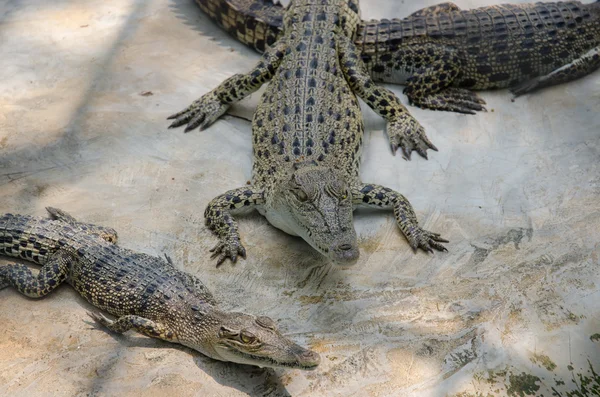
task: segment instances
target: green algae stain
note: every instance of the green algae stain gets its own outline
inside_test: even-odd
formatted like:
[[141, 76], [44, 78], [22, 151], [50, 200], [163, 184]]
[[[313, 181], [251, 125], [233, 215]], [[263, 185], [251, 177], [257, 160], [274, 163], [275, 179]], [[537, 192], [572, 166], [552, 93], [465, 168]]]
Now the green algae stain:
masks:
[[538, 365], [543, 367], [549, 371], [553, 371], [557, 366], [549, 357], [543, 354], [534, 354], [530, 357], [530, 361]]
[[596, 333], [592, 335], [591, 334], [590, 339], [591, 341], [596, 342], [600, 341], [600, 333]]
[[535, 394], [541, 387], [535, 383], [541, 381], [538, 377], [533, 375], [527, 374], [524, 372], [519, 375], [509, 374], [509, 384], [507, 388], [507, 394], [510, 396], [515, 396], [523, 397]]

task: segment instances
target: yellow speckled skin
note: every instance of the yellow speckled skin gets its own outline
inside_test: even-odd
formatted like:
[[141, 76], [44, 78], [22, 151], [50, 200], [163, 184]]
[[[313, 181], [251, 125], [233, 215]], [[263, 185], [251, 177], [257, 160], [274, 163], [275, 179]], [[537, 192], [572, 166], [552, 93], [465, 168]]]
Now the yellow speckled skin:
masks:
[[[483, 109], [483, 101], [469, 89], [510, 88], [516, 96], [537, 89], [573, 80], [590, 73], [600, 67], [600, 1], [586, 4], [576, 1], [554, 3], [506, 4], [463, 10], [453, 3], [443, 3], [420, 10], [403, 19], [361, 21], [354, 40], [373, 80], [408, 85], [405, 92], [412, 104], [424, 108], [470, 113]], [[195, 0], [212, 19], [242, 42], [261, 52], [282, 33], [284, 8], [267, 0]]]
[[445, 241], [437, 235], [420, 229], [411, 206], [403, 196], [383, 187], [362, 183], [358, 178], [364, 129], [357, 95], [388, 122], [387, 131], [392, 149], [402, 148], [407, 157], [414, 150], [426, 158], [426, 149], [436, 149], [427, 138], [418, 122], [410, 115], [391, 91], [374, 84], [366, 69], [352, 40], [360, 20], [356, 2], [347, 0], [297, 0], [292, 2], [283, 19], [284, 33], [264, 54], [261, 61], [247, 74], [235, 75], [182, 111], [170, 117], [175, 119], [171, 127], [187, 124], [186, 132], [196, 127], [205, 128], [225, 112], [228, 106], [269, 82], [254, 115], [252, 124], [254, 160], [252, 185], [230, 191], [212, 200], [205, 212], [207, 224], [219, 237], [220, 241], [213, 250], [218, 258], [218, 265], [228, 258], [233, 261], [246, 254], [232, 213], [245, 209], [257, 209], [275, 226], [288, 233], [301, 236], [316, 249], [336, 263], [351, 264], [359, 257], [356, 234], [352, 222], [352, 211], [357, 204], [394, 209], [400, 228], [414, 249], [421, 248], [428, 251], [445, 249], [439, 242]]
[[36, 276], [27, 266], [20, 264], [0, 265], [0, 289], [11, 285], [21, 293], [32, 298], [42, 298], [64, 282], [69, 284], [92, 305], [117, 317], [116, 321], [110, 320], [99, 313], [89, 313], [93, 319], [115, 332], [134, 330], [148, 336], [188, 346], [218, 360], [261, 366], [313, 369], [320, 363], [319, 355], [295, 344], [279, 333], [274, 321], [267, 317], [258, 317], [241, 313], [230, 313], [219, 310], [213, 297], [199, 279], [176, 269], [170, 261], [118, 247], [116, 243], [116, 233], [113, 229], [76, 221], [72, 216], [58, 209], [47, 208], [54, 220], [9, 214], [0, 215], [0, 254], [19, 258], [43, 265]]

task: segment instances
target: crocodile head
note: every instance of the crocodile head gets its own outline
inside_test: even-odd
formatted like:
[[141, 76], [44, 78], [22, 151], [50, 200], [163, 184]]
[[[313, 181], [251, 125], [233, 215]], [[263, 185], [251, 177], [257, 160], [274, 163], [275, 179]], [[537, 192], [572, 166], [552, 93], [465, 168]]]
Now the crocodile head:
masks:
[[352, 197], [348, 183], [341, 173], [334, 169], [327, 167], [318, 166], [313, 163], [304, 164], [299, 163], [290, 178], [287, 178], [278, 184], [271, 197], [267, 197], [267, 210], [266, 215], [271, 223], [290, 234], [299, 235], [312, 246], [335, 263], [345, 265], [355, 264], [359, 256], [357, 237], [353, 224], [353, 208]]
[[207, 313], [195, 313], [193, 317], [198, 323], [199, 331], [193, 335], [187, 336], [178, 335], [181, 343], [201, 352], [217, 360], [264, 367], [284, 368], [310, 370], [316, 369], [320, 362], [320, 357], [318, 353], [304, 348], [294, 343], [280, 333], [275, 322], [271, 318], [263, 316], [259, 317], [242, 313], [214, 310]]

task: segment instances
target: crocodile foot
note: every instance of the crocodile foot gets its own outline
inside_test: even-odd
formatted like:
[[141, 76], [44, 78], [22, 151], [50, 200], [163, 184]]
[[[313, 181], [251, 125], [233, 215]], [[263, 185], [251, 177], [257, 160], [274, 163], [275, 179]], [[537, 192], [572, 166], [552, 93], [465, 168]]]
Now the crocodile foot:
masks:
[[416, 119], [409, 115], [404, 115], [387, 124], [387, 132], [392, 152], [395, 155], [398, 148], [402, 148], [403, 157], [409, 161], [411, 157], [412, 151], [416, 151], [420, 155], [426, 159], [428, 158], [426, 153], [427, 149], [438, 150], [428, 138], [425, 133], [424, 129]]
[[246, 257], [246, 251], [243, 245], [237, 239], [233, 239], [230, 241], [221, 241], [214, 247], [209, 251], [213, 253], [211, 257], [212, 258], [218, 257], [216, 267], [219, 267], [227, 258], [231, 259], [232, 263], [236, 263], [238, 255], [245, 259]]
[[106, 327], [110, 329], [111, 325], [115, 322], [106, 317], [101, 313], [100, 312], [96, 312], [88, 311], [87, 313], [89, 317], [91, 317], [94, 321], [95, 322], [100, 325]]
[[449, 111], [467, 114], [476, 114], [476, 111], [487, 111], [484, 106], [486, 103], [479, 95], [469, 90], [455, 87], [449, 87], [439, 92], [420, 98], [409, 98], [411, 103], [412, 104], [419, 107], [435, 110]]
[[175, 119], [168, 128], [175, 128], [185, 124], [188, 124], [184, 131], [184, 132], [188, 132], [198, 127], [202, 130], [208, 127], [227, 111], [229, 105], [223, 104], [220, 100], [215, 92], [211, 91], [192, 103], [192, 104], [185, 109], [168, 117], [168, 119]]
[[510, 92], [514, 95], [515, 98], [530, 92], [536, 89], [540, 86], [541, 81], [541, 77], [538, 77], [525, 81], [513, 87], [509, 88]]
[[427, 252], [434, 253], [433, 249], [440, 251], [447, 251], [447, 248], [439, 243], [448, 243], [449, 241], [441, 237], [441, 235], [437, 233], [430, 232], [419, 227], [418, 226], [416, 231], [415, 229], [408, 238], [409, 242], [411, 246], [415, 252], [420, 248]]

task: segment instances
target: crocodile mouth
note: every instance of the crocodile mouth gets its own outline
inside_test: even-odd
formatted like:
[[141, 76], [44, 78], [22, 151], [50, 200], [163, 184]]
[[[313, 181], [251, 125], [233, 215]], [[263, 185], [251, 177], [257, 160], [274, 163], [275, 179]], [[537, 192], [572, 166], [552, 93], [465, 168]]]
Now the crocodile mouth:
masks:
[[[252, 365], [262, 367], [287, 368], [291, 369], [312, 370], [316, 369], [321, 360], [319, 354], [296, 345], [281, 351], [280, 355], [285, 357], [278, 358], [276, 354], [260, 355], [254, 353], [242, 351], [238, 347], [225, 345], [219, 345], [215, 350], [224, 361], [229, 361], [241, 364]], [[270, 349], [275, 351], [282, 349]]]

